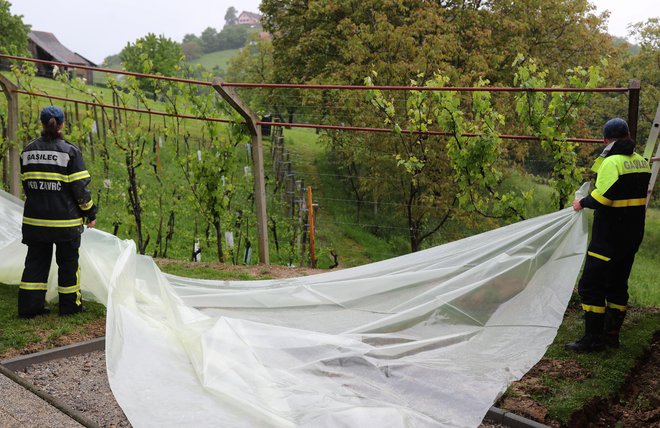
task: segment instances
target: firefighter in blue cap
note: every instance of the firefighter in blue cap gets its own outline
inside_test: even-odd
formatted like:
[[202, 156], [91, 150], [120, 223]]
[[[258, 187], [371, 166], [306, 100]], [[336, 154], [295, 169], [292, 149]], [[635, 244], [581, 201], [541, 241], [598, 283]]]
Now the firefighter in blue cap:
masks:
[[87, 187], [91, 179], [85, 167], [80, 149], [64, 139], [61, 131], [64, 123], [64, 112], [56, 106], [47, 106], [40, 112], [40, 119], [43, 126], [41, 136], [27, 145], [21, 155], [21, 177], [23, 189], [26, 197], [22, 225], [23, 243], [27, 245], [28, 249], [18, 294], [18, 315], [22, 318], [30, 318], [49, 313], [49, 309], [45, 306], [45, 298], [54, 245], [56, 249], [55, 256], [58, 267], [59, 314], [63, 316], [74, 314], [83, 310], [79, 278], [79, 250], [84, 223], [91, 228], [95, 225], [97, 209], [92, 201], [91, 193]]
[[587, 197], [573, 201], [573, 209], [578, 212], [584, 208], [595, 209], [591, 240], [589, 244], [584, 269], [578, 285], [585, 322], [585, 333], [582, 338], [565, 345], [565, 349], [580, 352], [599, 352], [607, 347], [619, 347], [619, 333], [626, 314], [628, 299], [628, 280], [636, 253], [642, 241], [644, 232], [647, 190], [651, 174], [649, 162], [634, 151], [635, 143], [631, 138], [627, 124], [624, 120], [618, 118], [607, 121], [603, 130], [604, 140], [607, 145], [591, 169], [597, 173], [595, 188]]

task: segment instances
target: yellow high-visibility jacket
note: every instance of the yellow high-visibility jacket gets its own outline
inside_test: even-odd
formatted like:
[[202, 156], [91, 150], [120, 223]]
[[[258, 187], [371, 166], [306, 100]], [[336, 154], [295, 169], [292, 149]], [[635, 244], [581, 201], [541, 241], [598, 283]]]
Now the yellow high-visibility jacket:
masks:
[[621, 139], [607, 146], [592, 168], [597, 174], [595, 189], [586, 197], [579, 202], [583, 207], [595, 209], [593, 229], [589, 251], [606, 258], [611, 258], [621, 251], [637, 251], [643, 237], [645, 218], [645, 209], [648, 186], [651, 174], [649, 162], [634, 151], [635, 142], [629, 139]]

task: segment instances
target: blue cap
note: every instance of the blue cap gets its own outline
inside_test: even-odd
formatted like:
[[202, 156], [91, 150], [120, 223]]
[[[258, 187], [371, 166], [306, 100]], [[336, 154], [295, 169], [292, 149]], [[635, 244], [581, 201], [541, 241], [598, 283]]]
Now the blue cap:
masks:
[[612, 139], [617, 138], [623, 138], [629, 136], [629, 129], [627, 123], [623, 119], [615, 118], [608, 121], [604, 126], [603, 130], [603, 134], [604, 138]]
[[55, 118], [58, 125], [64, 123], [64, 114], [63, 110], [55, 106], [51, 105], [42, 109], [40, 115], [40, 119], [43, 124], [47, 124], [51, 118]]

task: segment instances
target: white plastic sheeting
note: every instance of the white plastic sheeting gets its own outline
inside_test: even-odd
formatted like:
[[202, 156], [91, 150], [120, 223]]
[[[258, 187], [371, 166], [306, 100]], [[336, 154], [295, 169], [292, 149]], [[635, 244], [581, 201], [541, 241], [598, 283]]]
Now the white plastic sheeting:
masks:
[[[151, 258], [135, 255], [135, 245], [98, 230], [85, 231], [81, 251], [81, 281], [85, 294], [107, 305], [106, 349], [109, 380], [116, 398], [134, 426], [294, 427], [402, 427], [477, 426], [498, 396], [541, 358], [556, 334], [584, 258], [587, 235], [586, 217], [570, 208], [427, 250], [365, 266], [292, 279], [257, 281], [204, 281], [162, 274]], [[21, 203], [5, 193], [0, 200], [0, 282], [18, 284], [26, 249], [20, 242]], [[54, 269], [49, 297], [56, 297]]]

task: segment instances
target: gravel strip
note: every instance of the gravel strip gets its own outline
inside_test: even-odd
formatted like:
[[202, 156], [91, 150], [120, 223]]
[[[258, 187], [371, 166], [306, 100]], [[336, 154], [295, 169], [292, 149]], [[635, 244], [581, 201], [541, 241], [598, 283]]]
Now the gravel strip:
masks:
[[[66, 358], [58, 359], [43, 363], [35, 364], [17, 372], [18, 375], [45, 392], [59, 399], [71, 408], [80, 412], [86, 417], [95, 422], [101, 427], [116, 428], [133, 427], [130, 423], [117, 403], [112, 393], [108, 382], [105, 361], [105, 354], [102, 350]], [[502, 425], [488, 421], [484, 421], [479, 428], [491, 428], [502, 427]]]
[[108, 381], [105, 362], [105, 352], [97, 351], [67, 358], [36, 364], [17, 372], [18, 375], [45, 392], [59, 399], [69, 407], [78, 411], [102, 427], [115, 428], [131, 427], [130, 423], [117, 403], [111, 391]]

